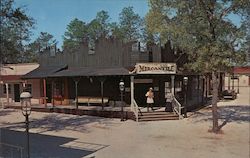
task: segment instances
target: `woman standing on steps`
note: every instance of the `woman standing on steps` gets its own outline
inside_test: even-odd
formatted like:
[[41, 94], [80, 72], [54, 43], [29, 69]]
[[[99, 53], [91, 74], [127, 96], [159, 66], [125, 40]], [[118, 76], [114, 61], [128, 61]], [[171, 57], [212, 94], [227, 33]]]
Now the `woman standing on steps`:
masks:
[[149, 113], [149, 107], [151, 107], [152, 111], [154, 111], [153, 107], [154, 101], [153, 97], [154, 98], [153, 88], [151, 87], [150, 86], [149, 90], [145, 95], [147, 98], [146, 103], [147, 101], [147, 110]]

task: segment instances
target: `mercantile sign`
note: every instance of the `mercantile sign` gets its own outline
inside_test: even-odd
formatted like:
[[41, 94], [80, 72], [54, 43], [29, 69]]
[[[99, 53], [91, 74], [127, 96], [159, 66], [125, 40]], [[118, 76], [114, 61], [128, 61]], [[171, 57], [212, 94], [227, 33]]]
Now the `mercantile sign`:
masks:
[[137, 63], [135, 67], [135, 70], [137, 74], [176, 74], [176, 71], [177, 67], [175, 63]]

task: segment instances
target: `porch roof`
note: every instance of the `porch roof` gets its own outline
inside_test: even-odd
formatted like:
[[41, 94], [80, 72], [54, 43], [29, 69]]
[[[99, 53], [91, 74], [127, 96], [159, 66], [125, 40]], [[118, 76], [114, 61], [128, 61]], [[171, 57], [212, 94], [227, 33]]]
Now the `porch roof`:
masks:
[[243, 67], [234, 67], [233, 72], [235, 74], [244, 74], [249, 75], [250, 73], [250, 66], [247, 66]]
[[129, 75], [129, 70], [125, 69], [127, 68], [119, 67], [106, 68], [88, 67], [71, 67], [71, 68], [63, 70], [63, 71], [58, 72], [51, 75], [49, 76], [52, 77], [70, 77], [87, 76], [122, 76]]
[[52, 75], [57, 72], [61, 71], [65, 69], [67, 69], [67, 65], [62, 65], [58, 66], [40, 66], [36, 69], [30, 72], [23, 76], [22, 75], [22, 79], [29, 79], [44, 78], [48, 77]]
[[16, 81], [21, 80], [21, 75], [2, 75], [0, 78], [1, 81], [9, 81], [7, 82], [12, 81]]

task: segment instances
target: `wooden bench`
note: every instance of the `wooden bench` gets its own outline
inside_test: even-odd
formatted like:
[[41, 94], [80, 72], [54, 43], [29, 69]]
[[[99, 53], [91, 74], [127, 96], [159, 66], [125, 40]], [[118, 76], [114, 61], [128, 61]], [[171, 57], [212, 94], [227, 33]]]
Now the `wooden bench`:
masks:
[[[102, 104], [102, 97], [94, 97], [82, 96], [78, 96], [78, 103], [86, 104], [90, 105], [91, 104]], [[103, 97], [103, 103], [106, 104], [110, 101], [109, 100], [107, 97]]]
[[225, 90], [221, 93], [223, 94], [221, 94], [224, 99], [233, 99], [233, 100], [237, 98], [237, 93], [233, 90]]

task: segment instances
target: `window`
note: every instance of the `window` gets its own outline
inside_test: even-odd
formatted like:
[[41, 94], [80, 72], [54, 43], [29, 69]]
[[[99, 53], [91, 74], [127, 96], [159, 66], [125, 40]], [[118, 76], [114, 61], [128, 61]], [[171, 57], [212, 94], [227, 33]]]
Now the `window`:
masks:
[[[6, 88], [6, 84], [4, 84], [3, 89], [4, 94], [6, 94], [7, 93]], [[8, 84], [8, 93], [11, 94], [11, 86], [12, 85]]]

